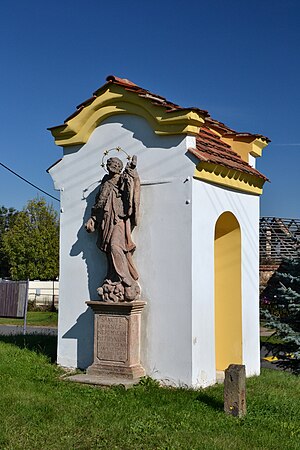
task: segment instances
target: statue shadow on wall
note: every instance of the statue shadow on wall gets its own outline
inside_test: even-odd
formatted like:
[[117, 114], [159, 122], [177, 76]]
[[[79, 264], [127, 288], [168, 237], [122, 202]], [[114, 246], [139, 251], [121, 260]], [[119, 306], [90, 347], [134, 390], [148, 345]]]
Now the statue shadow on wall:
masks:
[[[126, 130], [132, 133], [132, 136], [136, 142], [141, 142], [145, 148], [157, 148], [165, 150], [168, 150], [172, 147], [177, 147], [184, 138], [184, 136], [179, 135], [170, 135], [166, 136], [162, 135], [157, 135], [153, 130], [150, 124], [143, 118], [128, 114], [129, 115], [122, 115], [122, 123], [121, 127]], [[105, 123], [120, 123], [120, 116], [111, 116], [105, 120]], [[127, 147], [126, 150], [131, 154], [131, 149]]]
[[86, 197], [81, 200], [86, 202], [86, 207], [81, 226], [78, 231], [77, 238], [70, 251], [70, 256], [74, 257], [82, 254], [82, 258], [85, 262], [87, 269], [88, 282], [89, 300], [99, 300], [97, 289], [102, 283], [105, 277], [107, 269], [107, 263], [105, 254], [98, 249], [96, 244], [97, 236], [97, 231], [93, 233], [86, 233], [85, 224], [91, 216], [91, 211], [95, 201], [96, 194], [99, 190], [99, 183], [94, 190]]
[[[77, 234], [77, 239], [72, 246], [70, 253], [70, 257], [77, 257], [81, 254], [87, 268], [88, 286], [89, 297], [85, 300], [99, 300], [97, 292], [97, 287], [101, 285], [106, 274], [107, 267], [106, 256], [96, 247], [97, 232], [88, 235], [84, 225], [90, 217], [92, 207], [95, 201], [95, 197], [100, 185], [98, 185], [87, 197], [81, 200], [86, 202], [86, 206], [82, 222]], [[87, 308], [85, 312], [78, 317], [75, 325], [68, 330], [62, 337], [66, 339], [77, 339], [77, 366], [83, 369], [89, 366], [93, 361], [93, 344], [94, 322], [94, 315], [91, 309]]]
[[77, 367], [81, 369], [85, 369], [92, 364], [94, 358], [93, 357], [94, 323], [94, 316], [93, 311], [89, 308], [87, 308], [86, 311], [79, 316], [76, 321], [76, 324], [72, 327], [63, 335], [63, 339], [77, 339]]

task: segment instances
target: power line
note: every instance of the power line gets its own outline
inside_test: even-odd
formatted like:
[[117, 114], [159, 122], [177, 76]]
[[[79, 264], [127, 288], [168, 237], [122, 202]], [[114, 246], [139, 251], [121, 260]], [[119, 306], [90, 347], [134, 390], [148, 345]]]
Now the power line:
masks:
[[53, 196], [37, 186], [26, 179], [18, 174], [8, 167], [2, 163], [0, 161], [0, 165], [19, 178], [28, 184], [42, 192], [46, 195], [52, 198], [57, 201], [61, 201], [59, 199]]

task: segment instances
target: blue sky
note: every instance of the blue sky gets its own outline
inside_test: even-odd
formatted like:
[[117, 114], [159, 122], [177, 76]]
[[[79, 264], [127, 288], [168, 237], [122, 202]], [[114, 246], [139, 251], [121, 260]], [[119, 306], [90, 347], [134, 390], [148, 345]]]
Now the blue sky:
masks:
[[[264, 134], [272, 140], [258, 163], [258, 168], [272, 180], [266, 186], [261, 201], [261, 215], [288, 217], [300, 217], [299, 196], [300, 137], [298, 132], [300, 115], [300, 2], [296, 0], [217, 0], [213, 2], [201, 1], [118, 1], [110, 2], [91, 0], [14, 1], [2, 0], [0, 9], [1, 105], [0, 112], [1, 140], [0, 161], [53, 195], [58, 196], [46, 169], [61, 156], [61, 149], [55, 146], [51, 135], [46, 128], [60, 123], [75, 110], [75, 106], [90, 96], [93, 91], [104, 83], [107, 75], [112, 74], [128, 79], [183, 106], [195, 106], [209, 111], [212, 116], [237, 130]], [[38, 192], [0, 167], [0, 204], [20, 209]]]

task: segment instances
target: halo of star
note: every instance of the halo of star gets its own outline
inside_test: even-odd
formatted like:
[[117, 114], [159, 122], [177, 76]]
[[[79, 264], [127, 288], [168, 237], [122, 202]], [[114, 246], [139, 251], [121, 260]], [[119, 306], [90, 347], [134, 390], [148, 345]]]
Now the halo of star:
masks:
[[119, 153], [121, 152], [125, 154], [128, 161], [131, 161], [132, 157], [123, 149], [119, 146], [112, 148], [104, 151], [101, 163], [101, 167], [108, 173], [107, 169], [106, 168], [106, 159], [108, 159], [108, 154], [109, 156], [110, 152], [115, 152]]

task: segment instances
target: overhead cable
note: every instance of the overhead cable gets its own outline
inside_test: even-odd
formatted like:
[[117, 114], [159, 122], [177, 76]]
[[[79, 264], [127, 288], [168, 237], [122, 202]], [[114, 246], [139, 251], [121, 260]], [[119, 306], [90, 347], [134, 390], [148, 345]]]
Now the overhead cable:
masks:
[[19, 178], [28, 184], [37, 189], [46, 195], [57, 201], [61, 201], [59, 199], [53, 196], [37, 186], [26, 179], [8, 167], [2, 163], [0, 161], [0, 165]]

